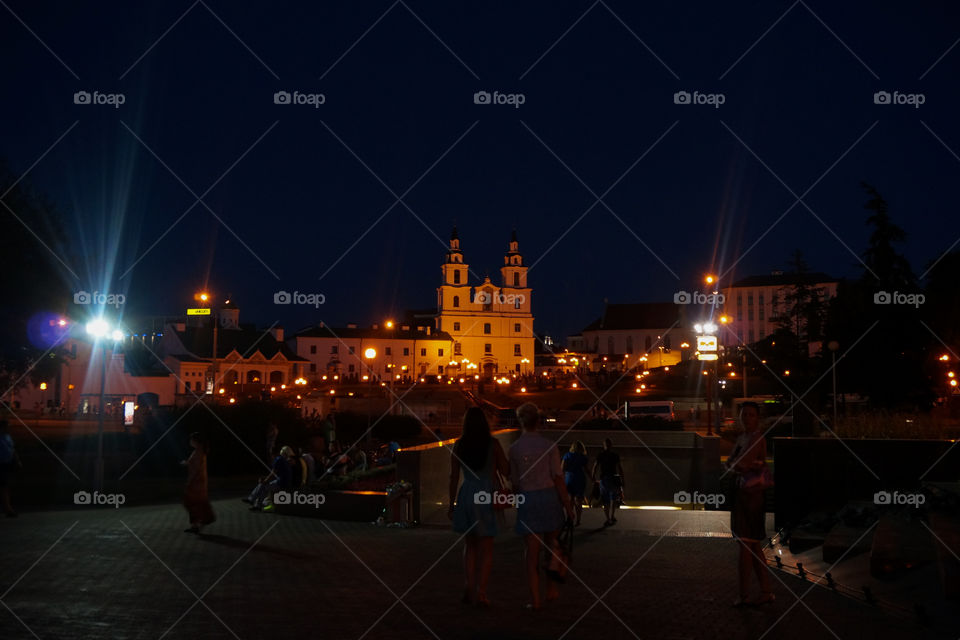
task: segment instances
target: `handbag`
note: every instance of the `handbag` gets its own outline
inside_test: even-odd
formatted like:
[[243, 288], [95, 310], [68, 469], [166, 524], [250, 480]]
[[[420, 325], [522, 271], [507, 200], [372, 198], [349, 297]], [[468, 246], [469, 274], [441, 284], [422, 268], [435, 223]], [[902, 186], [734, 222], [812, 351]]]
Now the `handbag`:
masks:
[[493, 474], [493, 484], [495, 497], [492, 496], [492, 506], [495, 511], [501, 511], [514, 507], [516, 503], [515, 492], [505, 489], [505, 483], [498, 470], [494, 469]]
[[774, 487], [774, 481], [772, 473], [765, 462], [760, 469], [740, 475], [739, 487], [745, 489], [759, 488], [768, 489]]

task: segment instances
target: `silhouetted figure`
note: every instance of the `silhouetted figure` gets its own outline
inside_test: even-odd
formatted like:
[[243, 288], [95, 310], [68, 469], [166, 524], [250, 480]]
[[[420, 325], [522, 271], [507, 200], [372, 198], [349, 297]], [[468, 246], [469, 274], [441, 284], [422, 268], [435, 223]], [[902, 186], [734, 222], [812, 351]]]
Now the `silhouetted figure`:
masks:
[[[513, 487], [517, 494], [518, 513], [515, 531], [524, 536], [525, 566], [531, 600], [525, 607], [534, 610], [540, 609], [540, 595], [539, 560], [541, 548], [545, 548], [555, 553], [559, 532], [564, 522], [564, 511], [569, 519], [574, 519], [574, 510], [565, 485], [556, 443], [539, 434], [538, 429], [540, 418], [538, 408], [533, 403], [525, 403], [515, 410], [523, 433], [510, 448], [509, 461]], [[546, 601], [556, 600], [560, 595], [556, 581], [549, 581], [546, 590]]]
[[[775, 598], [771, 588], [762, 543], [766, 538], [764, 504], [764, 483], [763, 474], [766, 464], [766, 444], [759, 427], [759, 406], [752, 402], [744, 402], [741, 408], [740, 418], [744, 431], [738, 438], [727, 464], [736, 474], [736, 487], [731, 513], [731, 527], [734, 537], [740, 546], [739, 559], [739, 598], [734, 602], [734, 606], [772, 602]], [[761, 596], [756, 600], [750, 600], [749, 593], [751, 568], [756, 575], [761, 589]]]
[[17, 512], [12, 508], [9, 490], [9, 476], [11, 472], [22, 467], [19, 457], [16, 452], [12, 437], [9, 433], [9, 428], [6, 420], [0, 420], [0, 504], [6, 517], [17, 517]]
[[184, 532], [199, 534], [202, 527], [213, 523], [216, 519], [208, 495], [208, 482], [207, 465], [208, 445], [200, 433], [193, 433], [190, 437], [190, 445], [194, 449], [188, 459], [181, 463], [187, 467], [187, 479], [184, 497], [184, 505], [188, 512], [190, 527]]
[[611, 438], [605, 438], [603, 450], [598, 454], [590, 476], [595, 482], [599, 479], [601, 504], [603, 504], [606, 516], [605, 526], [611, 526], [617, 522], [615, 515], [617, 509], [621, 503], [625, 484], [623, 471], [619, 455], [613, 449]]
[[576, 516], [575, 525], [579, 527], [581, 523], [582, 511], [586, 485], [586, 469], [588, 461], [584, 444], [580, 441], [575, 441], [562, 459], [562, 468], [567, 491], [574, 504]]
[[[462, 601], [467, 604], [474, 602], [488, 607], [487, 589], [493, 560], [493, 538], [499, 532], [493, 502], [500, 488], [499, 475], [509, 476], [509, 465], [500, 444], [491, 434], [486, 416], [479, 407], [471, 407], [464, 414], [462, 436], [454, 443], [449, 483], [449, 499], [448, 518], [452, 519], [454, 532], [465, 534], [463, 555], [465, 583]], [[458, 491], [462, 473], [463, 482]]]

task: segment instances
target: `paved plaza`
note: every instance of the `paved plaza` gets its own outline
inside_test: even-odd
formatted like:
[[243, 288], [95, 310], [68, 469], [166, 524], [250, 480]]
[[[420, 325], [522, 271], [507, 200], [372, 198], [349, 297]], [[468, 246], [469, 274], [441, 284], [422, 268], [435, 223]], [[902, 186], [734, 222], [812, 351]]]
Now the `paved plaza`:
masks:
[[272, 638], [280, 635], [316, 638], [438, 638], [442, 639], [637, 638], [953, 638], [924, 629], [912, 621], [828, 591], [785, 573], [775, 573], [775, 604], [738, 610], [730, 606], [736, 594], [734, 542], [716, 531], [717, 515], [697, 516], [687, 512], [622, 512], [618, 526], [598, 530], [602, 514], [588, 511], [576, 533], [573, 572], [559, 599], [538, 612], [523, 611], [526, 593], [519, 567], [520, 540], [510, 532], [497, 537], [489, 610], [459, 603], [462, 577], [458, 536], [440, 528], [398, 529], [251, 512], [237, 499], [214, 503], [219, 519], [202, 537], [183, 533], [185, 514], [179, 505], [27, 513], [0, 522], [0, 636], [5, 640], [36, 638], [115, 638], [119, 639]]

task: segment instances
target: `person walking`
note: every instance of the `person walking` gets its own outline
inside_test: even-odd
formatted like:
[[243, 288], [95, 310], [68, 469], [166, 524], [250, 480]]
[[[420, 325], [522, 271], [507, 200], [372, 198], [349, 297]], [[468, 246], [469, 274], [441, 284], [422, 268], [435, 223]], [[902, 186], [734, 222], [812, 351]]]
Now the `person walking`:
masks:
[[216, 518], [209, 500], [208, 491], [207, 457], [209, 449], [206, 441], [200, 433], [195, 432], [190, 435], [190, 444], [193, 450], [189, 458], [181, 463], [187, 467], [187, 480], [184, 495], [184, 505], [188, 513], [190, 527], [184, 530], [187, 533], [199, 534], [202, 527], [213, 523]]
[[23, 467], [16, 452], [13, 439], [9, 432], [8, 421], [0, 419], [0, 505], [6, 517], [17, 517], [17, 513], [12, 507], [9, 489], [9, 478], [10, 472]]
[[588, 462], [585, 446], [582, 441], [577, 441], [571, 445], [569, 451], [562, 457], [562, 469], [564, 473], [564, 479], [568, 494], [573, 501], [576, 515], [575, 526], [580, 526], [586, 485], [586, 469]]
[[451, 458], [448, 517], [453, 522], [453, 530], [464, 535], [463, 557], [465, 580], [462, 602], [469, 604], [475, 602], [483, 606], [490, 606], [487, 591], [493, 558], [493, 540], [498, 531], [496, 516], [493, 505], [500, 488], [499, 475], [509, 476], [509, 465], [500, 443], [491, 434], [486, 416], [479, 407], [470, 407], [463, 417], [462, 435], [454, 445]]
[[[574, 519], [573, 505], [567, 492], [561, 467], [559, 451], [555, 442], [544, 437], [538, 431], [540, 418], [537, 406], [532, 403], [526, 403], [517, 408], [516, 413], [522, 433], [509, 450], [509, 463], [513, 488], [517, 495], [518, 512], [515, 531], [524, 537], [524, 564], [531, 601], [524, 606], [532, 610], [539, 610], [541, 605], [539, 567], [540, 550], [544, 548], [551, 553], [557, 553], [559, 531], [564, 523], [564, 512], [569, 519]], [[550, 580], [546, 589], [546, 600], [550, 601], [559, 598], [557, 582]]]
[[[766, 539], [764, 501], [764, 490], [767, 486], [766, 453], [766, 444], [759, 426], [759, 406], [753, 402], [744, 402], [741, 407], [740, 420], [744, 430], [737, 440], [727, 463], [729, 469], [736, 473], [734, 497], [731, 512], [731, 527], [733, 536], [739, 543], [738, 576], [739, 596], [733, 606], [768, 603], [776, 600], [771, 588], [762, 542]], [[751, 570], [755, 573], [761, 590], [761, 595], [756, 601], [749, 598]]]
[[604, 525], [606, 527], [611, 526], [617, 522], [615, 515], [621, 501], [625, 485], [623, 471], [619, 455], [614, 451], [611, 439], [607, 437], [604, 441], [603, 450], [598, 454], [591, 472], [591, 477], [594, 482], [599, 481], [601, 502], [604, 507], [606, 518]]

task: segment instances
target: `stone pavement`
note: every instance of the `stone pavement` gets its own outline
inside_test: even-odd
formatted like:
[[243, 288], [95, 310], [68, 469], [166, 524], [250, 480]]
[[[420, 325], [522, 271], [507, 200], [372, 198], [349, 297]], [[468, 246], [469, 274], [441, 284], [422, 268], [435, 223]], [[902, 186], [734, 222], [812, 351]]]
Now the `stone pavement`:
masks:
[[201, 537], [183, 533], [187, 518], [179, 504], [115, 509], [79, 507], [68, 511], [30, 513], [0, 521], [0, 638], [118, 638], [274, 638], [278, 637], [402, 639], [677, 638], [945, 638], [916, 624], [778, 572], [774, 580], [777, 602], [760, 608], [734, 609], [730, 605], [736, 594], [735, 545], [729, 538], [677, 535], [679, 527], [660, 537], [677, 512], [660, 512], [644, 523], [650, 512], [622, 513], [620, 524], [608, 530], [596, 529], [602, 514], [588, 511], [576, 534], [573, 573], [559, 600], [534, 613], [522, 610], [525, 595], [518, 537], [507, 532], [496, 539], [490, 610], [460, 605], [461, 573], [458, 537], [450, 531], [432, 528], [397, 529], [250, 512], [236, 499], [213, 504], [220, 519]]

